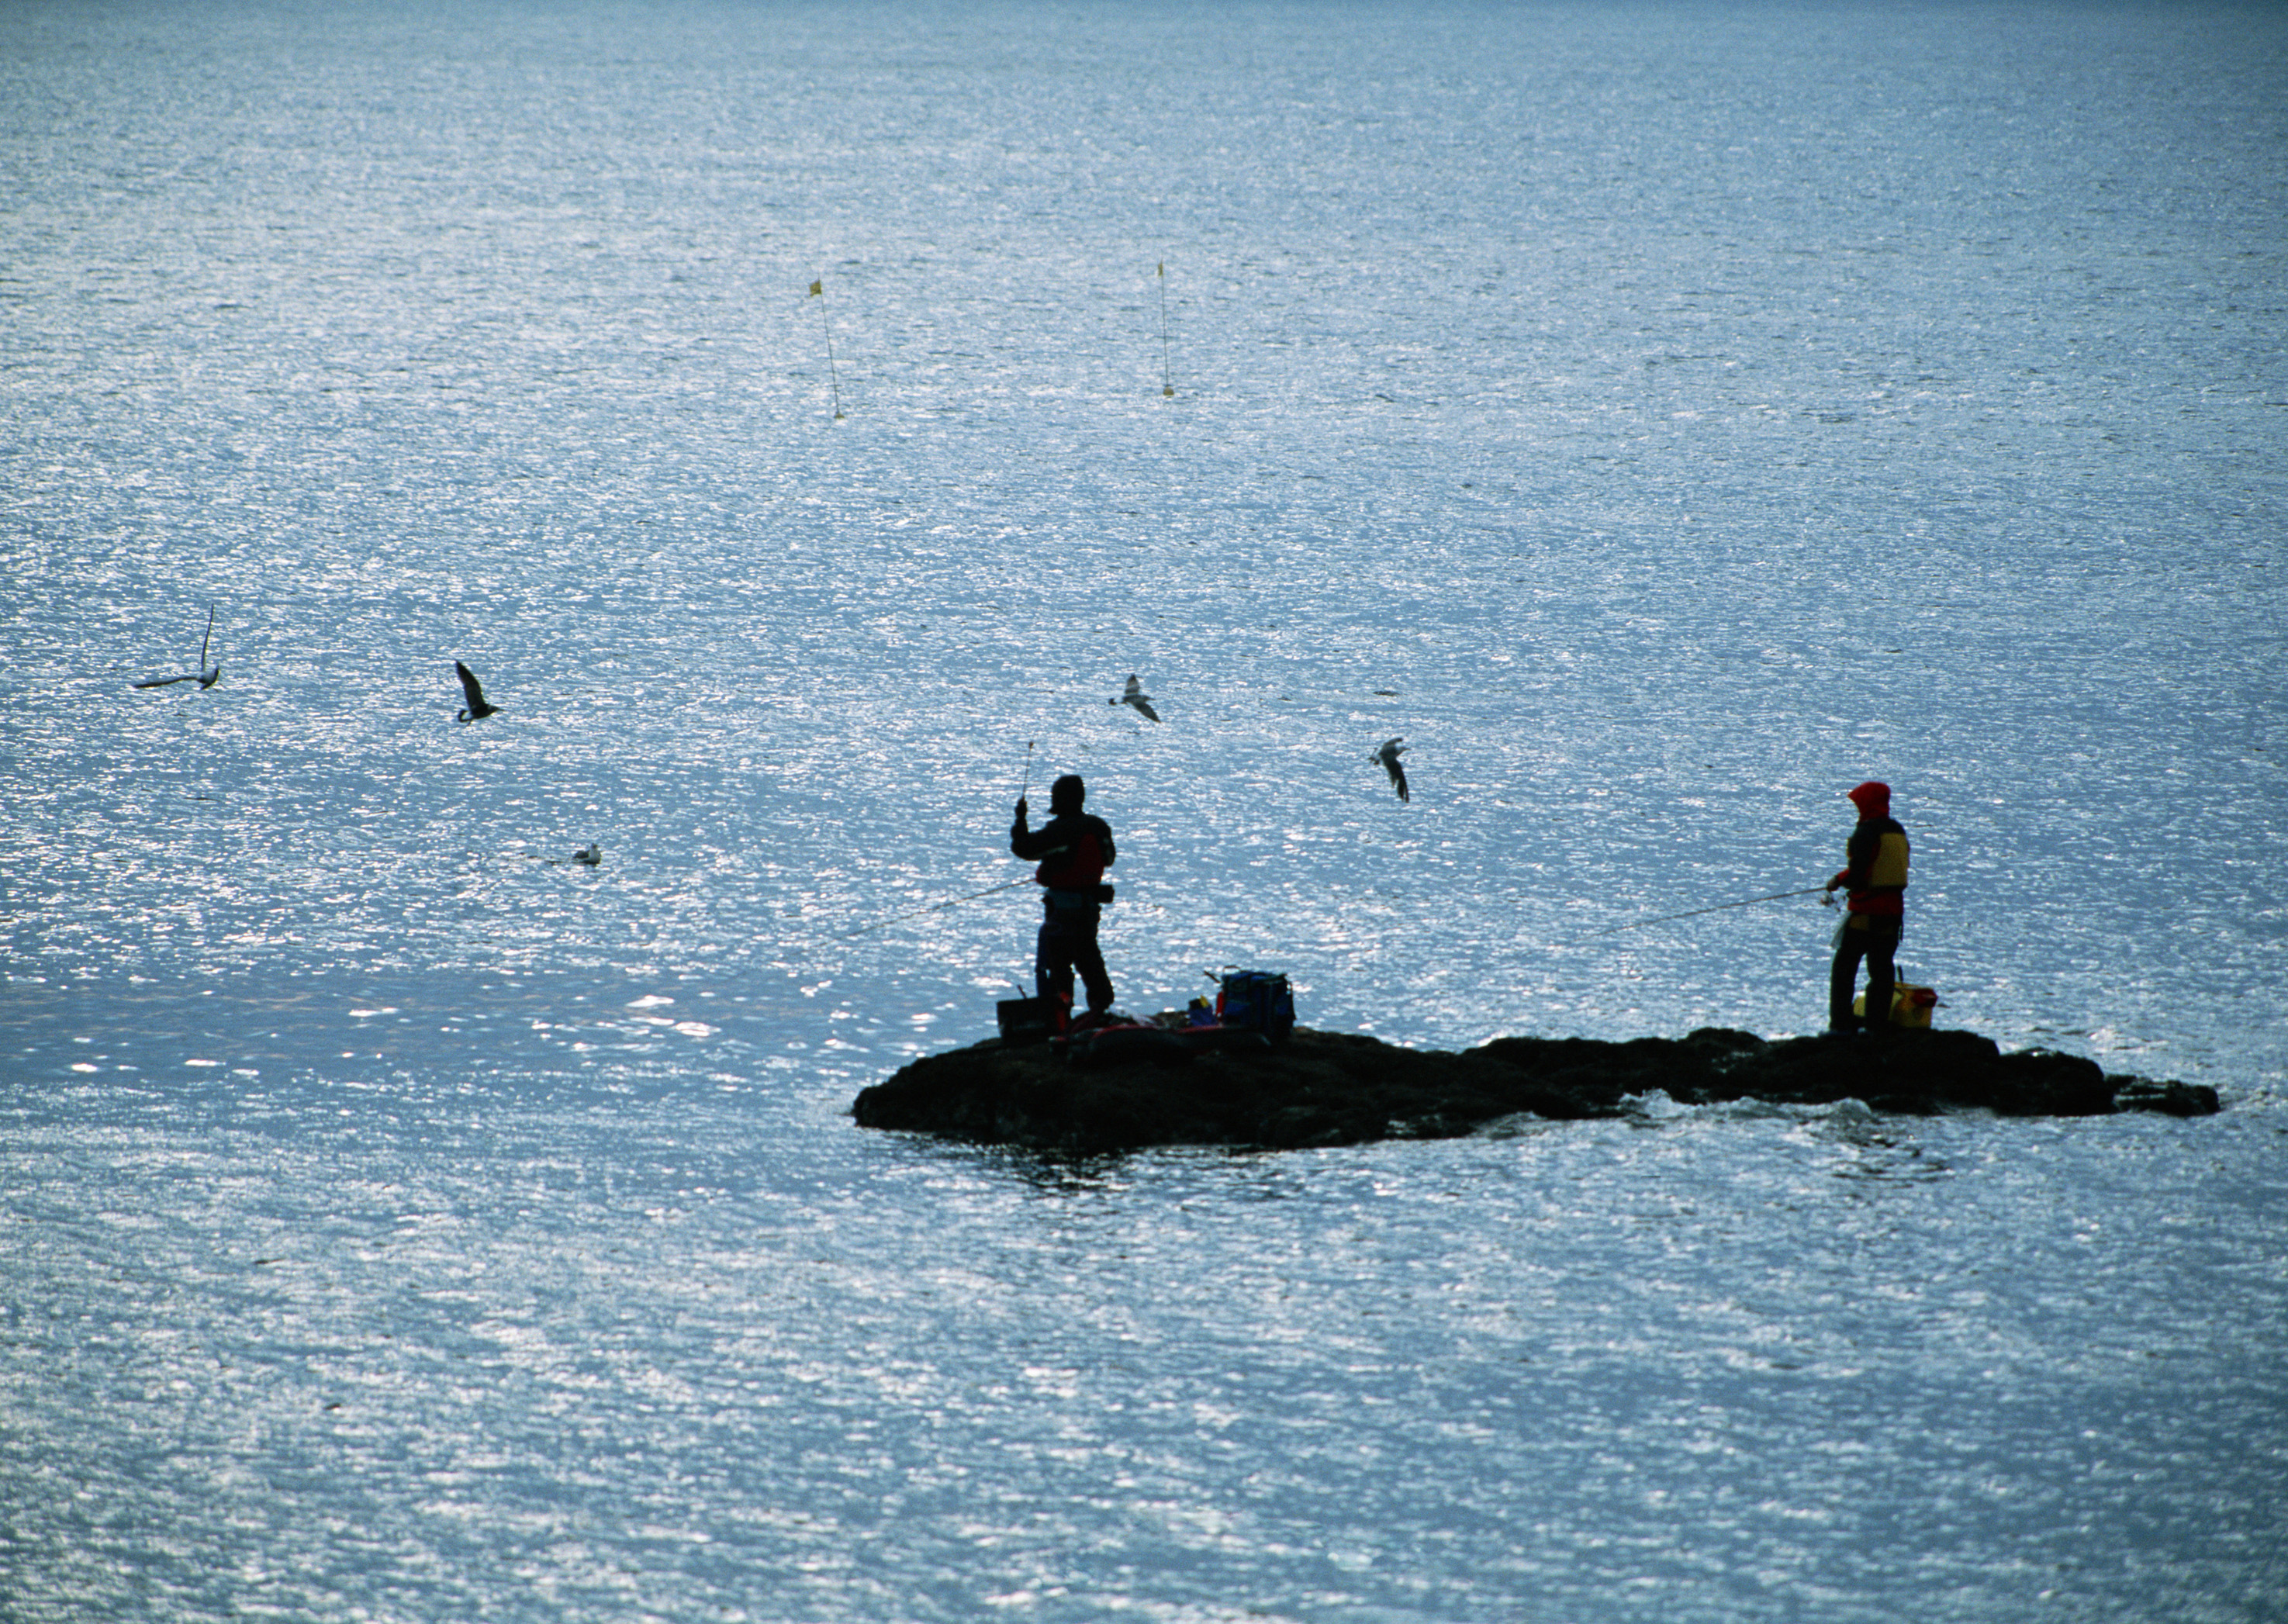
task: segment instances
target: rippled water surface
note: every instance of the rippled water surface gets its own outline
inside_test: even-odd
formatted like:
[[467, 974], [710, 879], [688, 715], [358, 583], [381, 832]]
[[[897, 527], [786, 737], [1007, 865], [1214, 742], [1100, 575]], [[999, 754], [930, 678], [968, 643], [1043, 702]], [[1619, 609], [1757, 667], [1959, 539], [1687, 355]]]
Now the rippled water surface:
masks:
[[[2287, 1607], [2284, 1184], [2288, 546], [2288, 24], [2230, 7], [502, 6], [19, 6], [0, 18], [0, 1611], [12, 1617], [1526, 1619], [2268, 1619]], [[2220, 1118], [2031, 1123], [1730, 1109], [1280, 1158], [1166, 1154], [1076, 1168], [859, 1132], [840, 1113], [904, 1058], [980, 1038], [1029, 958], [1029, 909], [1003, 841], [1009, 802], [1068, 770], [1120, 834], [1107, 948], [1127, 1008], [1172, 1007], [1234, 962], [1287, 970], [1311, 1024], [1449, 1047], [1495, 1035], [1815, 1028], [1831, 918], [1809, 897], [1636, 923], [1816, 884], [1839, 864], [1852, 782], [1887, 778], [1916, 847], [1905, 965], [1964, 1026], [2221, 1090]], [[479, 670], [500, 715], [460, 727], [456, 658]], [[211, 605], [217, 685], [130, 686], [192, 669]], [[1411, 804], [1367, 757], [1405, 737]], [[1106, 704], [1134, 670], [1165, 721]]]

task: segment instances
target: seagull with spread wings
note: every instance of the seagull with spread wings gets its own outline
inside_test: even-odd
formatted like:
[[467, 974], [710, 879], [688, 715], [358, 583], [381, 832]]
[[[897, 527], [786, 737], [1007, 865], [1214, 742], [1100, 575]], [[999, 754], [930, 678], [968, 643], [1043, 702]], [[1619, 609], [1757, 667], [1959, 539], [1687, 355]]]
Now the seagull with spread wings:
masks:
[[211, 668], [206, 663], [215, 618], [215, 610], [211, 606], [206, 633], [203, 640], [198, 670], [169, 677], [147, 679], [131, 685], [137, 689], [154, 689], [195, 679], [202, 690], [210, 689], [219, 680], [220, 669], [218, 661]]
[[1400, 799], [1403, 802], [1410, 802], [1410, 788], [1400, 757], [1408, 749], [1402, 737], [1394, 737], [1386, 741], [1370, 758], [1384, 767]]
[[1120, 696], [1108, 701], [1110, 705], [1126, 704], [1137, 710], [1147, 719], [1156, 723], [1161, 719], [1152, 707], [1150, 696], [1143, 692], [1138, 677], [1132, 673], [1127, 678], [1124, 691]]
[[499, 709], [486, 701], [478, 678], [465, 663], [456, 661], [456, 669], [467, 701], [466, 707], [457, 711], [456, 717], [457, 722], [472, 722], [496, 714]]

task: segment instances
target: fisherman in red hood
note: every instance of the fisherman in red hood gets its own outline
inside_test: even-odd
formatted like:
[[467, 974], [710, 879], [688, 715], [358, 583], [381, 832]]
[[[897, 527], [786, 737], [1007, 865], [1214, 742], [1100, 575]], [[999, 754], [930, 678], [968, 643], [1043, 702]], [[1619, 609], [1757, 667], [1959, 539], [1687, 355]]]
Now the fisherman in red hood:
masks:
[[1849, 1034], [1861, 1025], [1852, 1010], [1859, 965], [1863, 957], [1868, 971], [1864, 1027], [1872, 1035], [1887, 1031], [1895, 978], [1894, 959], [1903, 927], [1903, 895], [1908, 881], [1910, 844], [1905, 831], [1890, 815], [1891, 788], [1883, 782], [1868, 780], [1847, 792], [1860, 817], [1847, 843], [1847, 865], [1826, 883], [1827, 901], [1838, 886], [1848, 888], [1847, 915], [1837, 933], [1830, 989], [1830, 1034]]
[[1037, 831], [1029, 829], [1027, 801], [1017, 801], [1009, 848], [1019, 859], [1041, 860], [1034, 877], [1044, 889], [1045, 917], [1037, 938], [1035, 972], [1038, 996], [1052, 1001], [1053, 1016], [1061, 1030], [1067, 1026], [1073, 1001], [1076, 969], [1087, 992], [1090, 1016], [1101, 1017], [1113, 1005], [1115, 992], [1096, 939], [1101, 904], [1110, 899], [1111, 888], [1101, 883], [1103, 871], [1113, 864], [1116, 855], [1112, 832], [1103, 820], [1084, 812], [1085, 786], [1079, 775], [1067, 774], [1054, 780], [1051, 792], [1052, 820]]

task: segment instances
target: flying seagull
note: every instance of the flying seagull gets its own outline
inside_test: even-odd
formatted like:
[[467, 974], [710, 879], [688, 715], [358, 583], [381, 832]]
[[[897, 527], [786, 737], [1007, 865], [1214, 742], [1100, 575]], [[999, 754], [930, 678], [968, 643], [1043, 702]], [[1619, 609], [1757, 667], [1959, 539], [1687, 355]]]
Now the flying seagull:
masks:
[[218, 660], [211, 668], [206, 663], [216, 612], [211, 605], [208, 626], [203, 639], [200, 661], [199, 685], [203, 690], [211, 688], [219, 678], [220, 669]]
[[131, 685], [135, 689], [153, 689], [195, 679], [202, 690], [210, 689], [219, 680], [220, 669], [218, 661], [212, 667], [207, 666], [207, 659], [216, 613], [211, 605], [208, 625], [203, 640], [197, 671], [163, 678], [147, 679]]
[[1402, 737], [1394, 737], [1386, 741], [1370, 758], [1384, 767], [1400, 799], [1403, 802], [1410, 802], [1409, 785], [1399, 757], [1408, 749]]
[[465, 663], [456, 661], [456, 669], [468, 702], [466, 707], [457, 711], [456, 717], [457, 722], [469, 722], [481, 719], [497, 713], [498, 708], [489, 703], [485, 699], [478, 678]]
[[1160, 719], [1150, 702], [1151, 696], [1143, 693], [1138, 677], [1132, 673], [1127, 678], [1124, 693], [1118, 697], [1107, 701], [1111, 705], [1127, 704], [1138, 711], [1147, 719], [1157, 723]]

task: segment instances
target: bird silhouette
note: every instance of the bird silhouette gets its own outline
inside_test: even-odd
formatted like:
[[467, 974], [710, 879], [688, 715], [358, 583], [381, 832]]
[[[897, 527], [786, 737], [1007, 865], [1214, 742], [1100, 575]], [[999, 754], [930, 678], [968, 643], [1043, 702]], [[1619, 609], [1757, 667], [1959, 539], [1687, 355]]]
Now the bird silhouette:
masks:
[[1386, 741], [1370, 758], [1384, 767], [1400, 799], [1410, 803], [1410, 792], [1406, 776], [1399, 757], [1408, 749], [1402, 737], [1394, 737]]
[[478, 678], [465, 663], [456, 661], [456, 669], [468, 701], [466, 707], [457, 712], [456, 720], [459, 722], [475, 721], [497, 713], [498, 708], [486, 701]]
[[216, 613], [211, 605], [209, 620], [199, 658], [199, 668], [196, 671], [163, 678], [152, 678], [134, 683], [132, 686], [137, 689], [152, 689], [195, 680], [202, 690], [210, 689], [219, 680], [220, 670], [219, 662], [210, 668], [206, 663]]
[[1124, 693], [1116, 698], [1107, 701], [1111, 705], [1127, 704], [1141, 714], [1146, 719], [1157, 723], [1160, 719], [1150, 702], [1151, 697], [1143, 692], [1137, 676], [1132, 673], [1127, 678]]

